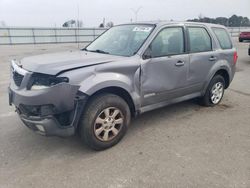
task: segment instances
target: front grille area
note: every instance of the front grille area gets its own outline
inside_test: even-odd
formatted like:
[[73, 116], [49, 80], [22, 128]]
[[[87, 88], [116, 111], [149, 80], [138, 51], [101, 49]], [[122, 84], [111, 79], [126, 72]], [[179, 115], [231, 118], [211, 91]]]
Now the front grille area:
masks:
[[13, 73], [13, 79], [17, 87], [18, 86], [19, 87], [20, 86], [22, 81], [24, 77], [24, 76], [20, 74], [15, 71]]

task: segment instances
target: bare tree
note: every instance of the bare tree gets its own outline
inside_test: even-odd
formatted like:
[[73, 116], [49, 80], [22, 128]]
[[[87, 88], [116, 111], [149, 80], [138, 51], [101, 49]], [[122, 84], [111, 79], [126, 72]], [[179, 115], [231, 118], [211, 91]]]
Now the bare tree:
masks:
[[6, 25], [7, 24], [3, 21], [0, 21], [0, 27], [5, 27]]
[[77, 20], [76, 23], [76, 27], [80, 28], [83, 27], [83, 21], [81, 20]]
[[107, 27], [109, 28], [114, 26], [114, 23], [111, 21], [107, 23], [106, 26]]

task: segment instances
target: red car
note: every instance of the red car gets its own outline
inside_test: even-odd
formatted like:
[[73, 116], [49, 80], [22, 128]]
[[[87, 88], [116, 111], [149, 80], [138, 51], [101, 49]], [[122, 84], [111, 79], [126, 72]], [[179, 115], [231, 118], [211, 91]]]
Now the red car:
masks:
[[241, 32], [239, 38], [239, 42], [243, 42], [245, 40], [250, 40], [250, 31], [248, 32]]

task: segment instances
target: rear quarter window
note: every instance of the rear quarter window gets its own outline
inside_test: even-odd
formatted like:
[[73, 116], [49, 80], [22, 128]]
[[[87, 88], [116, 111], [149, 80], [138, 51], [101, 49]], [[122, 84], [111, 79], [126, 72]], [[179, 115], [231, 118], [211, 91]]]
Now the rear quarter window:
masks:
[[232, 49], [233, 45], [232, 47], [232, 43], [230, 37], [228, 33], [225, 29], [221, 28], [212, 28], [213, 32], [215, 33], [216, 37], [218, 40], [222, 49]]

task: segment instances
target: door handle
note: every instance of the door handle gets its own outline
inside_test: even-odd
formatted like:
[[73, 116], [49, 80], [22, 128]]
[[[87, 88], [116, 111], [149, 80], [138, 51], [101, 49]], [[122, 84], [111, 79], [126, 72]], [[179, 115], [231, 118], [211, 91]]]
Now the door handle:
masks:
[[211, 56], [209, 59], [209, 61], [216, 61], [218, 59], [214, 56]]
[[184, 62], [180, 60], [180, 62], [179, 60], [176, 64], [175, 62], [175, 66], [184, 66], [185, 63]]

